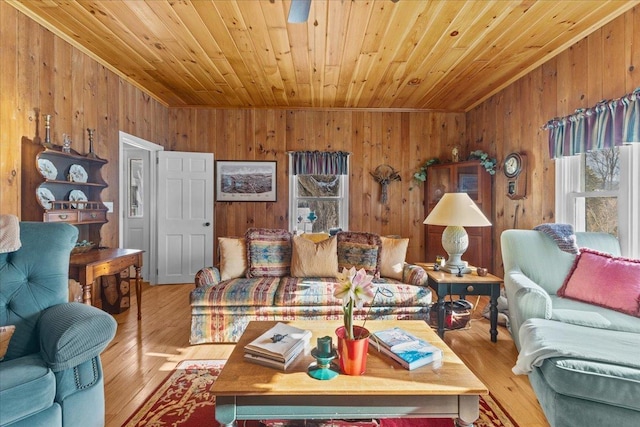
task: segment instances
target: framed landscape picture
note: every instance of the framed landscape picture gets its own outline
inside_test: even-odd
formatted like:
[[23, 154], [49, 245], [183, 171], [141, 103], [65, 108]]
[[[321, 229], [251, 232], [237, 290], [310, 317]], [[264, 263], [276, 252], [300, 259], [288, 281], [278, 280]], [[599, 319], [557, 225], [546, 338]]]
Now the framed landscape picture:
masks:
[[277, 200], [276, 181], [277, 161], [216, 161], [216, 201], [238, 201], [255, 202], [257, 201], [268, 202]]

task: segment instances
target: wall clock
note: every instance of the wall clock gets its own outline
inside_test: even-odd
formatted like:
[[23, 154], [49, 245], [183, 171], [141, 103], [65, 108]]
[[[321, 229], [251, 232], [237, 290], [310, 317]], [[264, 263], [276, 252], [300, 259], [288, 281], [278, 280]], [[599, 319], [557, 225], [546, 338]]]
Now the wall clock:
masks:
[[503, 165], [503, 172], [508, 179], [507, 182], [507, 196], [512, 199], [521, 199], [526, 197], [526, 155], [524, 154], [514, 152], [509, 154], [505, 159]]

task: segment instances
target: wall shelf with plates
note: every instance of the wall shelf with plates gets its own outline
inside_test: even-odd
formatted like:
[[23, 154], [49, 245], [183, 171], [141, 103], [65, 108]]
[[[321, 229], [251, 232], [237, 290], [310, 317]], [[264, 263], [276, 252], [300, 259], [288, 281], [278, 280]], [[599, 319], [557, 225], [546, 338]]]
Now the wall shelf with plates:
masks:
[[43, 180], [37, 186], [35, 190], [37, 203], [42, 210], [42, 221], [47, 222], [66, 222], [78, 226], [80, 233], [79, 241], [86, 240], [98, 245], [100, 241], [100, 227], [107, 222], [107, 209], [101, 200], [101, 191], [108, 186], [102, 178], [100, 170], [108, 161], [95, 157], [89, 157], [81, 155], [73, 150], [69, 153], [64, 153], [60, 147], [54, 146], [50, 148], [43, 148], [35, 157], [36, 167]]

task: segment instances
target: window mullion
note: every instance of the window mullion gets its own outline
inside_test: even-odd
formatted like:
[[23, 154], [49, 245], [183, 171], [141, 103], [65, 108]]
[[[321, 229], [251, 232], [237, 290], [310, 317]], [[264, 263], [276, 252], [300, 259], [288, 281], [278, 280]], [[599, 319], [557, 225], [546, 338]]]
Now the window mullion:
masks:
[[640, 258], [640, 218], [633, 213], [638, 211], [640, 204], [640, 144], [637, 143], [627, 146], [620, 147], [621, 176], [620, 185], [620, 195], [618, 203], [619, 213], [619, 238], [623, 255], [634, 258]]
[[619, 197], [621, 191], [617, 190], [617, 191], [604, 190], [602, 191], [578, 192], [570, 192], [569, 195], [575, 197], [587, 197], [591, 198], [602, 197]]
[[574, 199], [570, 194], [582, 191], [582, 182], [581, 178], [583, 165], [582, 156], [578, 155], [574, 156], [569, 156], [556, 159], [556, 193], [555, 202], [556, 222], [570, 224], [576, 227], [576, 213]]

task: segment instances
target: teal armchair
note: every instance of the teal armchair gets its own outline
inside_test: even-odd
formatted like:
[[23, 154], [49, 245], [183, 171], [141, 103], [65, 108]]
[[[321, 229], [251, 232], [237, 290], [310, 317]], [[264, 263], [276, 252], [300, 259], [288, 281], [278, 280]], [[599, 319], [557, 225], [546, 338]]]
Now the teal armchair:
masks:
[[103, 426], [105, 411], [103, 377], [100, 354], [114, 337], [117, 325], [112, 316], [94, 307], [68, 301], [68, 273], [70, 252], [77, 240], [78, 230], [72, 224], [21, 222], [20, 227], [21, 248], [16, 251], [0, 254], [0, 326], [15, 325], [15, 331], [9, 342], [7, 353], [0, 363], [0, 426], [69, 426]]

